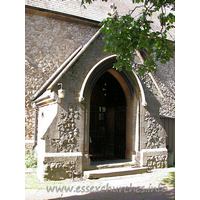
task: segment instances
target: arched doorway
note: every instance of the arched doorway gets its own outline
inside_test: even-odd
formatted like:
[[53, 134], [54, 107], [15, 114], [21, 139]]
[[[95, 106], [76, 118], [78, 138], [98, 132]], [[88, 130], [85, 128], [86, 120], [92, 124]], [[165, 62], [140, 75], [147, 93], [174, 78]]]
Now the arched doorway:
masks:
[[124, 92], [121, 86], [117, 80], [112, 74], [107, 71], [98, 79], [93, 88], [90, 99], [90, 117], [89, 140], [89, 156], [92, 161], [125, 159], [126, 143], [126, 100]]
[[[115, 78], [114, 80], [120, 85], [124, 93], [123, 94], [126, 100], [125, 105], [126, 109], [124, 115], [127, 116], [123, 119], [125, 120], [124, 125], [126, 122], [125, 129], [126, 134], [125, 137], [125, 150], [120, 152], [125, 152], [125, 160], [131, 161], [135, 163], [138, 162], [135, 158], [140, 159], [138, 153], [141, 147], [140, 142], [141, 138], [140, 137], [141, 126], [140, 119], [140, 112], [141, 106], [147, 106], [143, 87], [139, 79], [133, 70], [129, 72], [125, 71], [123, 68], [121, 72], [113, 69], [113, 65], [116, 61], [116, 55], [111, 55], [101, 60], [92, 67], [87, 74], [82, 84], [81, 89], [79, 93], [79, 101], [82, 107], [82, 117], [84, 117], [84, 130], [83, 161], [83, 169], [86, 170], [91, 169], [95, 169], [95, 167], [100, 162], [93, 162], [93, 161], [102, 159], [107, 161], [102, 163], [108, 163], [109, 156], [107, 156], [108, 148], [109, 145], [107, 145], [107, 150], [103, 144], [101, 150], [100, 148], [99, 158], [91, 155], [96, 152], [92, 151], [92, 144], [94, 139], [91, 137], [91, 121], [95, 119], [102, 119], [104, 108], [106, 106], [99, 106], [96, 103], [96, 114], [93, 116], [90, 115], [92, 96], [93, 91], [97, 83], [105, 73], [109, 74], [110, 78]], [[113, 164], [116, 158], [120, 159], [120, 156], [115, 156], [114, 154], [113, 159], [114, 157]], [[110, 151], [113, 156], [113, 147]], [[106, 115], [108, 116], [109, 112], [108, 108]], [[112, 118], [112, 122], [116, 122], [114, 118]], [[112, 115], [111, 112], [110, 110], [110, 115]], [[102, 141], [105, 143], [106, 141]], [[99, 146], [97, 149], [101, 147]], [[102, 158], [100, 157], [102, 154]]]

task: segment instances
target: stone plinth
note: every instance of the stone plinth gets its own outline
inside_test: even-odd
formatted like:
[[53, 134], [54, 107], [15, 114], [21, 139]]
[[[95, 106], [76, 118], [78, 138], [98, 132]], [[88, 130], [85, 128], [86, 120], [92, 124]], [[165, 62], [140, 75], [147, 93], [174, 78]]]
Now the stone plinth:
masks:
[[146, 166], [154, 168], [164, 168], [168, 166], [167, 162], [168, 156], [168, 152], [166, 148], [159, 148], [157, 149], [142, 149], [140, 157], [140, 162], [141, 166]]
[[45, 180], [62, 180], [67, 178], [71, 178], [73, 172], [78, 173], [82, 172], [82, 153], [78, 152], [76, 153], [46, 153], [44, 157], [43, 166], [43, 170], [40, 172], [43, 174], [40, 174], [40, 179]]

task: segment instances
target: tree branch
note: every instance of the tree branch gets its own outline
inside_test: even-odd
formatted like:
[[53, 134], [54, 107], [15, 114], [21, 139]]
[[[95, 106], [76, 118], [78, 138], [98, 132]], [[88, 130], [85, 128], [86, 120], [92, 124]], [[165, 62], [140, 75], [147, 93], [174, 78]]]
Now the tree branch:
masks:
[[142, 6], [136, 6], [133, 10], [129, 10], [129, 16], [131, 16], [134, 11], [138, 8], [144, 7], [144, 5], [140, 5]]

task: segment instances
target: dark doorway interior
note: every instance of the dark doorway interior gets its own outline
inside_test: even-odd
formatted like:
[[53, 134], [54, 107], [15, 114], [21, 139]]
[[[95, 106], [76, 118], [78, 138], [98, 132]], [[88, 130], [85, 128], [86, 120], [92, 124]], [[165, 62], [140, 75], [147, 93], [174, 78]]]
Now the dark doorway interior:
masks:
[[126, 101], [124, 93], [118, 81], [108, 72], [106, 72], [99, 78], [94, 87], [91, 95], [90, 108], [90, 149], [89, 147], [90, 155], [90, 159], [93, 161], [108, 160], [125, 159], [126, 141]]

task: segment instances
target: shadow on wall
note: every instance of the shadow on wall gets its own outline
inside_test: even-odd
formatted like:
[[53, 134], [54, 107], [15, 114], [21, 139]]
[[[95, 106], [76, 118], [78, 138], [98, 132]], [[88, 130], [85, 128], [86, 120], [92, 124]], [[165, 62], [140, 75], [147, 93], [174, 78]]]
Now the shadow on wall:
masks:
[[166, 147], [166, 137], [167, 135], [162, 122], [159, 115], [159, 110], [161, 106], [160, 102], [159, 101], [155, 96], [151, 90], [144, 85], [144, 87], [143, 85], [145, 91], [147, 103], [148, 103], [146, 107], [145, 106], [146, 112], [144, 118], [144, 129], [147, 140], [147, 141], [144, 142], [144, 148], [150, 149], [157, 148], [162, 148]]

